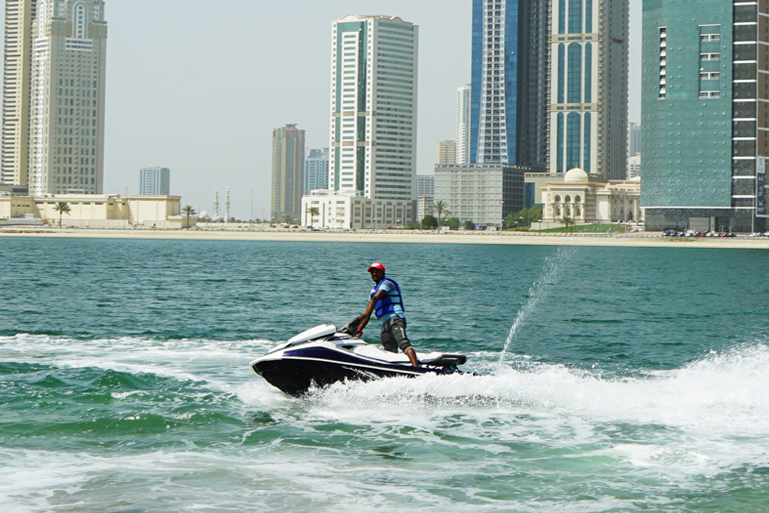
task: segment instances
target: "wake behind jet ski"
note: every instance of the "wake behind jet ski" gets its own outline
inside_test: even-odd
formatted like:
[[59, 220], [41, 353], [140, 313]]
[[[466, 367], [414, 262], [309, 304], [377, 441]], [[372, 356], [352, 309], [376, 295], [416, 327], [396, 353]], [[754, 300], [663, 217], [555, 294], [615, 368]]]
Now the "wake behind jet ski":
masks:
[[352, 380], [365, 381], [390, 377], [415, 377], [425, 374], [451, 374], [459, 372], [457, 366], [466, 363], [465, 355], [434, 352], [417, 354], [420, 366], [414, 367], [407, 355], [389, 352], [367, 343], [357, 336], [359, 318], [339, 329], [329, 324], [320, 325], [300, 333], [249, 364], [253, 371], [263, 377], [273, 386], [292, 396], [301, 396], [313, 385], [323, 387], [339, 381]]

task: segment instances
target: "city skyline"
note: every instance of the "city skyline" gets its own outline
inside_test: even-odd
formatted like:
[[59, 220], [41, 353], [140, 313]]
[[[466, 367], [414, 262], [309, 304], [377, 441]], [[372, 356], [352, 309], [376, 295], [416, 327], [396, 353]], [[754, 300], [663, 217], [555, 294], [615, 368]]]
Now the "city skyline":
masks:
[[[331, 23], [347, 14], [381, 13], [409, 20], [421, 27], [419, 72], [418, 173], [431, 173], [436, 141], [455, 138], [456, 88], [470, 81], [471, 2], [451, 4], [429, 0], [419, 3], [396, 1], [325, 2], [298, 1], [269, 6], [236, 0], [237, 19], [225, 12], [199, 13], [176, 0], [160, 3], [141, 0], [128, 3], [107, 0], [106, 11], [110, 26], [110, 51], [107, 74], [105, 170], [105, 192], [125, 193], [135, 188], [135, 170], [152, 161], [162, 161], [178, 171], [175, 187], [186, 203], [200, 210], [212, 210], [211, 189], [233, 187], [233, 216], [248, 218], [253, 189], [255, 217], [269, 216], [271, 158], [270, 135], [274, 127], [296, 122], [306, 129], [308, 147], [327, 147], [330, 45]], [[290, 17], [297, 27], [291, 40], [278, 42], [279, 34], [274, 19]], [[634, 34], [631, 28], [631, 45], [640, 49], [640, 29]], [[630, 120], [640, 121], [640, 107], [631, 108]], [[640, 1], [633, 0], [637, 7], [635, 23], [640, 28]], [[208, 43], [217, 40], [216, 49]], [[242, 58], [251, 64], [243, 67]]]

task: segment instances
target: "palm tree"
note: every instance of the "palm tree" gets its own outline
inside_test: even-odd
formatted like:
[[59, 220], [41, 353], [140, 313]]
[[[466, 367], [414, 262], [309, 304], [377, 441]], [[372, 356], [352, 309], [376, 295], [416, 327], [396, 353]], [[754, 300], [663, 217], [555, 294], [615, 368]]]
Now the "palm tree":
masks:
[[319, 215], [319, 209], [316, 207], [308, 207], [306, 212], [310, 215], [310, 227], [311, 229], [313, 225], [314, 217]]
[[60, 201], [54, 204], [54, 211], [59, 212], [59, 225], [61, 229], [62, 223], [62, 215], [65, 213], [70, 214], [71, 209], [67, 202]]
[[432, 208], [438, 215], [438, 225], [441, 226], [441, 216], [444, 214], [452, 214], [446, 207], [446, 203], [442, 200], [439, 201], [435, 202]]
[[191, 215], [195, 215], [196, 213], [195, 209], [192, 206], [188, 205], [182, 209], [182, 213], [186, 214], [187, 220], [186, 225], [186, 229], [188, 229], [190, 225], [190, 217]]
[[562, 222], [567, 232], [569, 231], [569, 226], [573, 225], [575, 224], [575, 220], [567, 216], [562, 217]]

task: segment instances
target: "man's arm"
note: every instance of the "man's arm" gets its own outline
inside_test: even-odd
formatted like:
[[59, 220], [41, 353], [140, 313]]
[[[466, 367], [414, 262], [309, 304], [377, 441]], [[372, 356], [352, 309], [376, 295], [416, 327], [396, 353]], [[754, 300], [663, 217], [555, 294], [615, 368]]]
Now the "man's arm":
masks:
[[374, 294], [369, 301], [363, 314], [358, 317], [361, 321], [358, 330], [358, 334], [362, 334], [363, 329], [364, 329], [368, 322], [377, 302], [388, 294], [388, 291], [381, 289]]

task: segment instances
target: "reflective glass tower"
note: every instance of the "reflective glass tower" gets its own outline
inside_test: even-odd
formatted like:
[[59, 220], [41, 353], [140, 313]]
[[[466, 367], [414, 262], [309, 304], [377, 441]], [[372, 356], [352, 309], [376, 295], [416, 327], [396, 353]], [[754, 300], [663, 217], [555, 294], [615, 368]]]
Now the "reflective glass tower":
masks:
[[643, 34], [642, 197], [648, 229], [701, 229], [747, 231], [765, 229], [766, 203], [765, 171], [769, 150], [769, 32], [769, 6], [766, 2], [735, 0], [704, 0], [696, 2], [696, 10], [688, 0], [657, 0], [644, 3]]
[[483, 165], [500, 164], [545, 167], [547, 150], [547, 52], [548, 0], [473, 0], [471, 110], [470, 163]]

